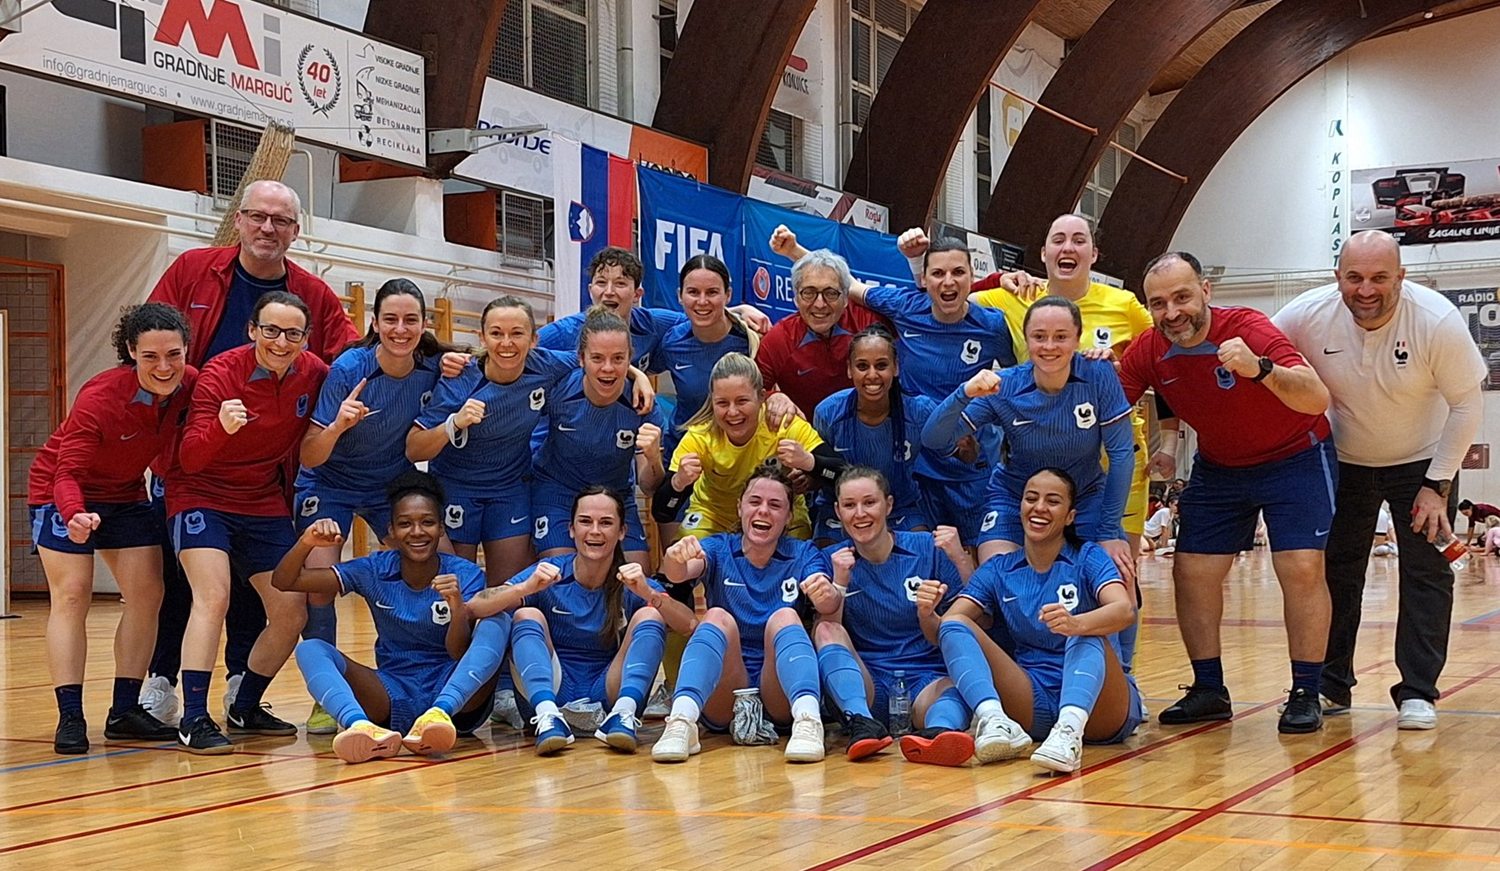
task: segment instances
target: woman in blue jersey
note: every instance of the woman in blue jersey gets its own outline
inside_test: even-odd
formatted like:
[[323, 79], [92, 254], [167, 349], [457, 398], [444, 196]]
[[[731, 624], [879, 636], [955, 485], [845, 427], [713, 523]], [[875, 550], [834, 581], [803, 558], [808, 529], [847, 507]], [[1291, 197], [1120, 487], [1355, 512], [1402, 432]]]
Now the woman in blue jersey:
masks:
[[511, 649], [517, 687], [536, 711], [536, 752], [542, 756], [560, 751], [575, 740], [558, 707], [581, 699], [612, 706], [612, 710], [594, 736], [616, 750], [635, 753], [641, 712], [661, 662], [668, 625], [680, 633], [690, 633], [696, 622], [691, 608], [672, 599], [655, 581], [648, 580], [640, 564], [627, 561], [625, 551], [627, 507], [619, 491], [603, 486], [589, 486], [574, 498], [570, 527], [575, 553], [545, 558], [504, 585], [486, 590], [469, 603], [470, 614], [481, 617], [514, 609]]
[[[1052, 771], [1071, 772], [1080, 768], [1083, 743], [1114, 743], [1127, 739], [1141, 722], [1141, 699], [1133, 679], [1124, 673], [1120, 663], [1117, 633], [1134, 622], [1136, 608], [1116, 565], [1099, 545], [1079, 539], [1071, 526], [1075, 520], [1075, 484], [1066, 471], [1048, 468], [1033, 474], [1025, 484], [1019, 512], [1025, 539], [1022, 550], [998, 556], [979, 567], [942, 620], [938, 639], [948, 670], [964, 700], [976, 712], [975, 755], [981, 763], [1014, 757], [1029, 746], [1032, 738], [1044, 741], [1030, 758]], [[991, 635], [1010, 638], [1015, 654], [1007, 654]]]
[[[807, 587], [832, 573], [827, 559], [812, 543], [783, 536], [792, 514], [793, 486], [779, 465], [762, 465], [750, 476], [738, 504], [741, 532], [715, 534], [703, 539], [686, 535], [663, 555], [662, 572], [674, 585], [694, 580], [703, 585], [708, 607], [685, 648], [671, 709], [652, 755], [657, 762], [680, 762], [699, 752], [699, 716], [712, 728], [728, 727], [734, 707], [734, 690], [757, 687], [767, 715], [775, 722], [792, 727], [784, 758], [792, 762], [817, 762], [824, 758], [824, 737], [819, 708], [818, 670], [815, 649], [798, 613]], [[815, 606], [823, 614], [838, 606], [826, 591]]]
[[[1077, 354], [1082, 322], [1078, 307], [1066, 298], [1052, 296], [1038, 301], [1028, 310], [1023, 323], [1030, 361], [1003, 372], [980, 371], [941, 402], [923, 431], [924, 447], [948, 454], [960, 438], [993, 425], [1003, 430], [1007, 456], [991, 478], [987, 505], [980, 523], [979, 561], [1018, 549], [1025, 539], [1019, 519], [1022, 488], [1029, 477], [1043, 467], [1056, 466], [1066, 470], [1081, 489], [1077, 505], [1079, 534], [1086, 540], [1100, 542], [1132, 583], [1134, 579], [1134, 559], [1120, 524], [1134, 469], [1134, 445], [1130, 409], [1111, 363]], [[1107, 475], [1100, 462], [1105, 453], [1110, 461]]]
[[[922, 531], [931, 529], [913, 473], [932, 464], [936, 458], [922, 456], [921, 430], [937, 405], [927, 397], [905, 393], [900, 382], [894, 338], [883, 325], [876, 325], [859, 332], [849, 343], [848, 371], [854, 387], [837, 391], [819, 404], [813, 417], [814, 428], [845, 462], [878, 469], [893, 491], [894, 503], [888, 521], [893, 530]], [[819, 492], [813, 534], [822, 545], [846, 538], [835, 510], [836, 499], [831, 491]]]
[[627, 507], [625, 553], [628, 561], [648, 566], [650, 554], [634, 496], [635, 484], [652, 493], [665, 477], [661, 448], [662, 418], [657, 410], [637, 414], [626, 393], [632, 372], [638, 380], [642, 377], [631, 365], [631, 339], [626, 323], [601, 305], [590, 308], [580, 335], [576, 361], [581, 368], [559, 383], [550, 398], [540, 444], [533, 466], [532, 506], [535, 547], [540, 557], [558, 556], [574, 550], [568, 527], [576, 495], [590, 485], [605, 485], [620, 494]]
[[389, 523], [385, 538], [391, 548], [329, 568], [306, 565], [316, 548], [341, 546], [344, 534], [335, 521], [324, 517], [307, 528], [274, 571], [271, 583], [279, 590], [329, 595], [357, 593], [367, 601], [376, 630], [375, 669], [358, 663], [325, 641], [310, 638], [299, 643], [295, 655], [310, 694], [334, 717], [343, 729], [333, 741], [333, 751], [345, 762], [356, 763], [397, 754], [403, 745], [416, 754], [427, 755], [450, 750], [458, 735], [471, 732], [485, 721], [509, 630], [510, 618], [504, 615], [474, 622], [464, 603], [486, 588], [483, 570], [467, 560], [439, 552], [445, 496], [436, 478], [410, 469], [392, 481], [388, 488]]
[[876, 469], [850, 465], [841, 473], [835, 487], [837, 512], [850, 541], [825, 549], [833, 569], [830, 589], [821, 579], [809, 585], [809, 596], [816, 602], [826, 594], [836, 603], [833, 611], [820, 614], [814, 633], [824, 685], [844, 716], [851, 761], [871, 755], [891, 743], [885, 720], [898, 671], [903, 671], [914, 732], [901, 738], [902, 753], [912, 761], [954, 766], [964, 764], [974, 751], [966, 732], [970, 712], [948, 678], [936, 640], [941, 618], [974, 568], [953, 527], [939, 527], [935, 533], [893, 531], [887, 522], [894, 503], [886, 477]]

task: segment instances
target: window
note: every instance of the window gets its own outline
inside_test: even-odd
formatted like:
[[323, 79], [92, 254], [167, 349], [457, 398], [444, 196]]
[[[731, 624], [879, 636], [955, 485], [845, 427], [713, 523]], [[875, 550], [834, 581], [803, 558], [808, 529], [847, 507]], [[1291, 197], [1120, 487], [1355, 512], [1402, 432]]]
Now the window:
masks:
[[853, 146], [864, 126], [875, 95], [920, 7], [915, 0], [850, 0], [849, 57], [849, 98], [845, 127], [848, 133], [844, 143], [848, 154], [852, 156]]
[[976, 176], [976, 197], [978, 220], [974, 226], [980, 226], [988, 207], [993, 188], [991, 152], [991, 88], [986, 84], [977, 106], [975, 126], [976, 134], [975, 156]]
[[490, 76], [578, 106], [592, 108], [592, 52], [590, 48], [589, 0], [513, 0], [506, 5], [489, 68]]
[[[1114, 147], [1108, 147], [1095, 168], [1080, 200], [1078, 211], [1096, 224], [1104, 213], [1120, 177], [1128, 163], [1128, 156]], [[1112, 141], [1126, 148], [1135, 150], [1139, 137], [1139, 126], [1127, 121], [1116, 132]]]
[[551, 224], [545, 201], [539, 198], [512, 191], [501, 191], [498, 203], [497, 226], [497, 249], [505, 260], [513, 259], [531, 262], [541, 262], [547, 258], [546, 241], [546, 230]]
[[677, 25], [677, 0], [660, 0], [656, 17], [658, 24], [661, 81], [665, 81], [670, 63], [675, 51], [678, 36]]
[[755, 163], [759, 166], [783, 172], [800, 178], [803, 174], [803, 149], [802, 120], [793, 116], [773, 109], [769, 114], [758, 149]]
[[269, 0], [273, 5], [299, 12], [315, 17], [319, 16], [319, 0]]

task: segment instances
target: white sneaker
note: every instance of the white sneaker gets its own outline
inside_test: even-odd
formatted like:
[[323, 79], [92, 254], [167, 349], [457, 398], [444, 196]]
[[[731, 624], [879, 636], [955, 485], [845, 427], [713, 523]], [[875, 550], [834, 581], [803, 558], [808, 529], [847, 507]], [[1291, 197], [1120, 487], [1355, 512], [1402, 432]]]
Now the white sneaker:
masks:
[[671, 696], [664, 681], [657, 685], [650, 697], [642, 714], [643, 719], [663, 719], [670, 713], [671, 703]]
[[508, 726], [512, 730], [521, 731], [525, 724], [518, 708], [515, 691], [511, 689], [499, 689], [495, 693], [492, 713], [490, 717], [491, 722], [500, 725]]
[[1019, 725], [1002, 714], [979, 718], [975, 730], [975, 759], [982, 764], [1015, 758], [1031, 745], [1031, 738]]
[[1434, 704], [1422, 699], [1408, 699], [1401, 703], [1398, 715], [1398, 729], [1407, 730], [1430, 730], [1436, 728], [1438, 718]]
[[659, 762], [681, 762], [700, 752], [699, 731], [697, 722], [684, 716], [668, 714], [663, 731], [657, 742], [653, 745], [652, 754], [653, 760]]
[[1052, 729], [1047, 738], [1031, 756], [1031, 760], [1042, 767], [1056, 772], [1069, 773], [1075, 772], [1080, 768], [1083, 749], [1083, 737], [1070, 724], [1059, 724]]
[[165, 676], [153, 675], [144, 682], [138, 701], [151, 715], [164, 724], [175, 725], [179, 722], [180, 703], [176, 689]]
[[243, 674], [236, 674], [227, 679], [223, 703], [224, 707], [224, 717], [227, 722], [230, 718], [230, 712], [233, 708], [244, 676]]
[[818, 762], [823, 760], [825, 755], [825, 738], [823, 724], [817, 716], [803, 715], [793, 719], [791, 735], [784, 751], [784, 758], [789, 762]]

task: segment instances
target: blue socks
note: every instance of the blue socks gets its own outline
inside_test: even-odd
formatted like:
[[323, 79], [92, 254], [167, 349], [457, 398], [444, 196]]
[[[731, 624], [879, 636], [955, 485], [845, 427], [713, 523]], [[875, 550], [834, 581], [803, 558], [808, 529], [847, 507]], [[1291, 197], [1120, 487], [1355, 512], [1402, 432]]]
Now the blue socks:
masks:
[[274, 676], [261, 675], [247, 668], [243, 676], [239, 690], [234, 699], [233, 710], [240, 712], [254, 711], [259, 708], [265, 693]]
[[452, 715], [462, 710], [464, 706], [485, 683], [499, 670], [511, 629], [511, 618], [509, 614], [499, 614], [480, 620], [473, 628], [470, 646], [458, 662], [448, 680], [432, 705]]
[[1292, 682], [1293, 690], [1302, 689], [1315, 698], [1319, 693], [1322, 668], [1322, 663], [1291, 660]]
[[1140, 618], [1138, 614], [1136, 620], [1116, 635], [1119, 644], [1121, 665], [1123, 672], [1127, 675], [1132, 674], [1133, 661], [1137, 645], [1140, 628]]
[[200, 717], [207, 716], [207, 694], [212, 672], [183, 669], [180, 673], [184, 707], [181, 723], [186, 724]]
[[990, 667], [977, 638], [970, 627], [964, 623], [944, 621], [939, 628], [939, 644], [948, 670], [963, 701], [973, 709], [987, 701], [1000, 702]]
[[963, 697], [956, 687], [949, 687], [929, 706], [924, 716], [924, 728], [939, 728], [950, 731], [963, 731], [968, 728], [970, 717], [970, 710], [965, 704]]
[[1075, 636], [1067, 639], [1063, 663], [1062, 686], [1059, 698], [1059, 708], [1076, 707], [1089, 712], [1093, 709], [1105, 680], [1106, 657], [1104, 647], [1106, 640], [1099, 636]]
[[676, 696], [684, 696], [692, 700], [700, 710], [716, 687], [723, 669], [723, 663], [729, 641], [723, 631], [711, 623], [701, 623], [689, 639], [684, 651], [676, 685]]
[[83, 715], [82, 688], [81, 684], [61, 685], [54, 688], [55, 697], [60, 715], [69, 714]]
[[818, 651], [818, 663], [828, 693], [833, 697], [841, 712], [868, 717], [872, 717], [867, 698], [864, 678], [853, 652], [843, 644], [828, 644]]
[[666, 639], [666, 628], [664, 623], [654, 620], [641, 619], [632, 630], [630, 642], [626, 650], [621, 677], [620, 696], [634, 701], [637, 710], [644, 709], [646, 696], [649, 692], [664, 654]]
[[799, 622], [782, 628], [773, 637], [774, 652], [778, 679], [788, 700], [794, 702], [800, 698], [809, 696], [815, 699], [819, 697], [818, 657], [807, 631]]
[[[335, 647], [321, 640], [310, 639], [300, 643], [295, 650], [295, 657], [310, 695], [345, 729], [357, 722], [370, 719], [357, 700], [345, 677], [345, 658]], [[188, 684], [191, 672], [184, 672], [184, 684]]]
[[1197, 660], [1190, 660], [1194, 675], [1194, 685], [1200, 687], [1211, 689], [1221, 689], [1225, 688], [1223, 673], [1222, 659], [1217, 657], [1207, 659]]
[[113, 694], [111, 714], [122, 714], [137, 705], [143, 681], [137, 678], [128, 678], [116, 676], [113, 683]]
[[521, 678], [520, 690], [533, 707], [544, 702], [556, 703], [555, 688], [553, 684], [553, 673], [552, 654], [547, 642], [546, 632], [541, 623], [531, 620], [521, 620], [514, 623], [511, 632], [512, 660]]
[[326, 605], [315, 606], [309, 605], [307, 620], [301, 637], [305, 640], [318, 639], [336, 647], [337, 616], [333, 602]]

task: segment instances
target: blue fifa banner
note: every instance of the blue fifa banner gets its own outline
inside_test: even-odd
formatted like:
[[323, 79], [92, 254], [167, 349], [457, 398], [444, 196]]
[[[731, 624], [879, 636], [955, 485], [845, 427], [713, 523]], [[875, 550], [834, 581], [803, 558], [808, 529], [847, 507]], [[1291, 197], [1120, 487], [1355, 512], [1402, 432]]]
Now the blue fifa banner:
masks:
[[897, 237], [876, 231], [847, 224], [838, 224], [839, 246], [836, 250], [844, 256], [849, 263], [852, 274], [861, 281], [873, 284], [909, 288], [915, 285], [911, 267], [896, 245]]
[[645, 269], [644, 284], [644, 305], [680, 311], [677, 295], [680, 269], [692, 256], [710, 254], [725, 262], [731, 276], [744, 275], [744, 252], [742, 222], [743, 197], [702, 183], [641, 166], [638, 171], [641, 251]]
[[840, 253], [839, 224], [825, 218], [806, 214], [747, 198], [742, 209], [745, 245], [745, 267], [741, 281], [741, 293], [735, 296], [734, 303], [749, 303], [766, 313], [773, 322], [797, 311], [790, 276], [792, 263], [769, 249], [769, 238], [778, 225], [785, 224], [797, 235], [799, 243], [808, 250], [827, 249]]

